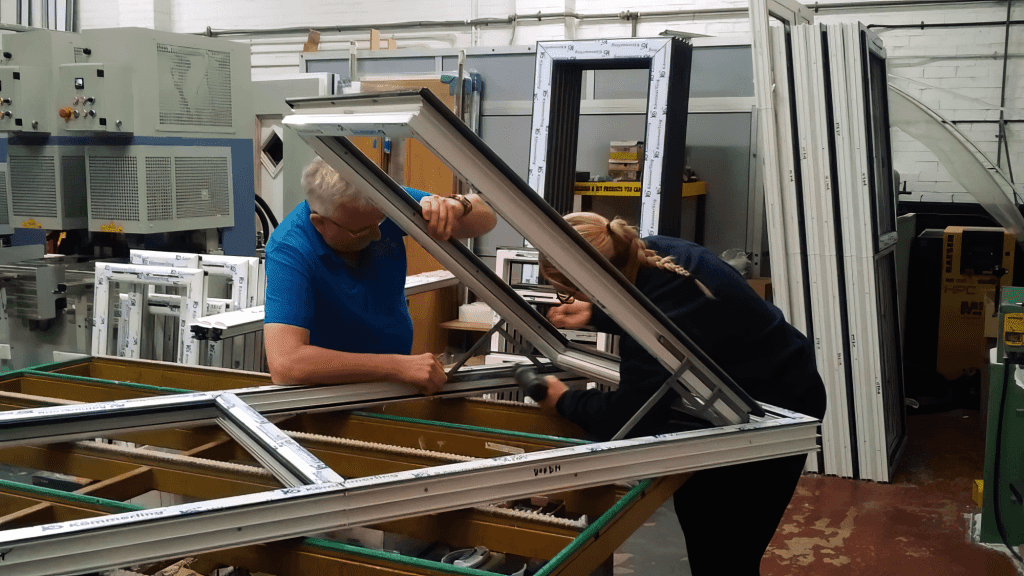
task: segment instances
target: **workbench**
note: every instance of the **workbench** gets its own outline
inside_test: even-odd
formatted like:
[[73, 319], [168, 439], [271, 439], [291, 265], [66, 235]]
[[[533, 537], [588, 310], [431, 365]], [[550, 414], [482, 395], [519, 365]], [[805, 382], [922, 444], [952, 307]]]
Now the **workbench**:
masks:
[[[105, 439], [116, 443], [86, 441], [0, 448], [0, 463], [88, 478], [89, 482], [71, 493], [6, 482], [0, 483], [0, 530], [94, 518], [140, 508], [129, 501], [154, 490], [179, 496], [186, 503], [281, 488], [281, 484], [223, 430], [209, 425], [117, 434]], [[468, 398], [421, 399], [353, 411], [304, 413], [275, 420], [275, 424], [343, 477], [362, 477], [483, 458], [585, 444], [582, 431], [566, 421], [541, 414], [538, 408], [519, 403]], [[510, 557], [548, 561], [547, 574], [590, 574], [682, 484], [686, 474], [630, 483], [620, 483], [546, 495], [546, 501], [563, 503], [553, 514], [513, 508], [531, 508], [528, 499], [375, 523], [368, 528], [409, 539], [442, 544], [453, 550], [481, 546]], [[95, 358], [39, 367], [5, 375], [0, 382], [0, 405], [6, 410], [88, 402], [108, 402], [197, 391], [212, 391], [270, 386], [268, 375], [116, 358]], [[271, 574], [452, 574], [485, 574], [481, 572], [325, 539], [305, 538], [203, 553], [190, 568], [205, 574], [220, 566], [236, 566]]]

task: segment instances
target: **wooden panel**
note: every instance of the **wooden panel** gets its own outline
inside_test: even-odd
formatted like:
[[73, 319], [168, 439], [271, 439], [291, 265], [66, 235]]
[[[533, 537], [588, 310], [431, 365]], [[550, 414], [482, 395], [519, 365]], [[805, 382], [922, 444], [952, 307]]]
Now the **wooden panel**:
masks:
[[348, 139], [362, 152], [378, 166], [382, 166], [383, 152], [383, 147], [382, 138], [366, 137], [352, 137]]
[[231, 549], [202, 555], [198, 562], [189, 567], [203, 574], [211, 573], [214, 569], [225, 566], [233, 566], [245, 568], [252, 572], [261, 572], [278, 575], [371, 576], [451, 576], [451, 570], [432, 570], [410, 566], [375, 558], [370, 558], [287, 543], [274, 544]]
[[408, 236], [404, 237], [407, 256], [407, 275], [413, 275], [425, 272], [441, 270], [445, 269], [440, 263], [417, 242]]
[[471, 509], [398, 520], [377, 524], [373, 528], [387, 532], [406, 535], [423, 540], [444, 542], [454, 548], [470, 548], [481, 545], [492, 551], [513, 554], [530, 558], [553, 558], [578, 535], [580, 531], [522, 519], [501, 518]]
[[81, 453], [68, 443], [43, 447], [17, 447], [0, 449], [0, 462], [32, 469], [53, 471], [98, 480], [105, 480], [126, 474], [148, 464], [152, 469], [152, 488], [166, 492], [204, 499], [219, 498], [280, 488], [281, 484], [272, 478], [251, 476], [233, 471], [194, 472], [189, 466], [168, 461], [155, 463], [139, 461], [126, 454], [111, 454], [104, 457]]
[[[100, 516], [100, 513], [76, 507], [63, 505], [45, 505], [43, 506], [33, 506], [0, 518], [0, 530], [4, 530], [52, 523], [67, 522]], [[4, 498], [9, 497], [4, 494]]]
[[455, 285], [444, 288], [411, 296], [407, 299], [414, 328], [414, 332], [412, 353], [417, 354], [429, 352], [436, 355], [444, 352], [448, 345], [449, 330], [440, 326], [441, 323], [458, 316], [457, 297], [457, 291]]
[[18, 392], [25, 394], [87, 403], [129, 399], [134, 398], [150, 397], [160, 395], [154, 391], [88, 382], [72, 381], [56, 378], [47, 378], [43, 376], [24, 376], [17, 379], [6, 381], [0, 385], [5, 391]]
[[[369, 442], [452, 453], [481, 458], [489, 458], [509, 453], [515, 450], [530, 452], [562, 446], [562, 443], [516, 438], [496, 433], [465, 431], [412, 422], [398, 422], [346, 414], [310, 414], [302, 416], [302, 421], [279, 425], [282, 429], [306, 432], [318, 435], [340, 437]], [[490, 447], [497, 445], [505, 450]]]
[[150, 361], [129, 361], [107, 358], [92, 358], [86, 362], [58, 369], [53, 372], [103, 379], [190, 390], [203, 391], [225, 390], [270, 385], [271, 381], [269, 374], [263, 374], [215, 368], [197, 368], [174, 363]]
[[457, 423], [496, 429], [547, 435], [568, 438], [586, 438], [585, 431], [565, 419], [550, 417], [542, 413], [540, 409], [524, 405], [519, 406], [457, 399], [447, 399], [435, 398], [422, 401], [389, 404], [368, 411], [433, 421]]
[[405, 171], [406, 186], [440, 195], [446, 196], [455, 192], [453, 185], [453, 172], [424, 145], [416, 139], [408, 139], [406, 144]]

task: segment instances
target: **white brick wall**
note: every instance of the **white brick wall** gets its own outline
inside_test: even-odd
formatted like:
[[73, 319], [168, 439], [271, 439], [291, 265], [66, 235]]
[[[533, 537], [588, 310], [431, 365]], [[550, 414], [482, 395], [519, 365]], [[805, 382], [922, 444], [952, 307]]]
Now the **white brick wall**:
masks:
[[[343, 2], [320, 0], [293, 0], [286, 2], [261, 0], [80, 0], [83, 28], [138, 25], [181, 32], [202, 32], [208, 27], [222, 29], [349, 25], [376, 25], [417, 20], [451, 20], [572, 11], [583, 14], [746, 8], [747, 0], [480, 0], [350, 0]], [[953, 122], [995, 161], [997, 124], [962, 121], [998, 119], [1004, 33], [1002, 27], [967, 27], [963, 28], [875, 28], [887, 46], [890, 74], [913, 81], [910, 93]], [[631, 23], [621, 20], [582, 20], [568, 26], [563, 20], [532, 21], [523, 17], [517, 24], [513, 40], [511, 26], [497, 25], [472, 30], [463, 26], [445, 30], [395, 30], [400, 46], [487, 46], [530, 45], [539, 40], [562, 39], [569, 34], [579, 38], [622, 37], [631, 34]], [[820, 23], [861, 22], [868, 24], [915, 24], [919, 23], [1000, 21], [1006, 18], [1005, 4], [991, 3], [878, 9], [865, 0], [865, 7], [838, 12], [822, 9], [815, 17]], [[952, 202], [969, 199], [924, 145], [897, 131], [894, 136], [894, 164], [917, 197], [942, 198]], [[749, 22], [745, 17], [692, 15], [678, 18], [641, 18], [637, 35], [654, 36], [667, 28], [749, 41]], [[253, 39], [253, 77], [263, 79], [296, 72], [303, 36], [297, 36], [284, 43], [278, 36], [272, 45]], [[1011, 60], [1008, 68], [1006, 114], [1009, 119], [1024, 119], [1024, 31], [1019, 26], [1011, 32]], [[1008, 130], [1012, 165], [1018, 179], [1024, 179], [1024, 124], [1010, 124]], [[344, 38], [325, 34], [322, 49], [345, 49], [349, 38], [366, 41], [368, 34], [356, 34]], [[1024, 19], [1024, 3], [1018, 3], [1013, 18]], [[435, 35], [433, 42], [422, 37]]]

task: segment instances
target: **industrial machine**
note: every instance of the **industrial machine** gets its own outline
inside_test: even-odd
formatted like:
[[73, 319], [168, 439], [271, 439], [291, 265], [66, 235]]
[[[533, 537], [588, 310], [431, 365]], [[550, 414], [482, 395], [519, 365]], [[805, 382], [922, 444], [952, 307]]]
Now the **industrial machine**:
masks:
[[[74, 34], [41, 30], [3, 35], [0, 65], [0, 130], [7, 134], [5, 164], [0, 165], [0, 237], [17, 231], [19, 244], [34, 244], [33, 250], [10, 246], [10, 238], [0, 240], [0, 298], [6, 305], [0, 321], [0, 365], [4, 370], [53, 361], [55, 353], [88, 353], [92, 350], [94, 266], [88, 259], [128, 256], [129, 250], [149, 248], [255, 257], [253, 158], [253, 111], [249, 46], [230, 41], [132, 28], [119, 28]], [[42, 258], [43, 231], [51, 251], [69, 256]], [[170, 311], [158, 297], [153, 310]]]
[[1001, 228], [950, 226], [945, 229], [943, 237], [943, 261], [938, 334], [937, 371], [949, 380], [954, 380], [972, 371], [981, 371], [987, 361], [984, 312], [986, 294], [996, 292], [998, 287], [1006, 287], [1012, 283], [1015, 236]]
[[1024, 407], [1024, 348], [1024, 288], [1018, 287], [1002, 288], [999, 303], [999, 328], [997, 346], [991, 352], [991, 363], [989, 367], [989, 382], [984, 479], [980, 541], [987, 543], [1002, 543], [1013, 549], [1024, 541], [1024, 460], [1020, 457], [1024, 449], [1024, 424], [1019, 416]]
[[4, 67], [0, 67], [1, 129], [9, 134], [8, 220], [14, 227], [53, 230], [85, 229], [116, 234], [149, 234], [213, 229], [214, 239], [205, 243], [228, 254], [252, 255], [255, 245], [251, 209], [253, 202], [251, 131], [253, 114], [248, 46], [236, 42], [132, 28], [89, 30], [81, 34], [38, 31], [6, 35], [3, 39]]

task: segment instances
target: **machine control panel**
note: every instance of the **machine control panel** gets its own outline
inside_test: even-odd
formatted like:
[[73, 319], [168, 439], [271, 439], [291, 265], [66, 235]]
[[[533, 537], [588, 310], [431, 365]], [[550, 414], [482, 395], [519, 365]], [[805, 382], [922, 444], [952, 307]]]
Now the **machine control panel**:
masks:
[[1016, 357], [1024, 356], [1024, 312], [1006, 312], [1003, 318], [1003, 343], [1005, 352], [1008, 357], [1012, 355]]
[[134, 113], [131, 74], [128, 68], [109, 66], [99, 63], [61, 65], [59, 72], [60, 81], [58, 95], [60, 108], [56, 112], [67, 131], [99, 132], [131, 134], [134, 130]]
[[27, 66], [0, 66], [0, 131], [6, 132], [47, 133], [51, 130], [42, 110], [43, 100], [37, 95], [45, 91], [46, 72], [41, 67]]

